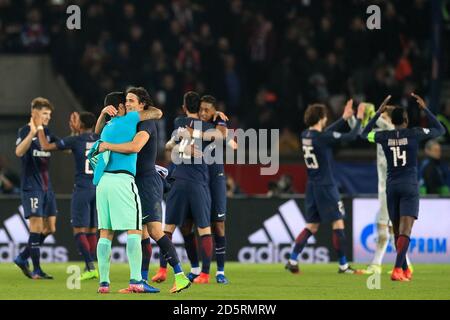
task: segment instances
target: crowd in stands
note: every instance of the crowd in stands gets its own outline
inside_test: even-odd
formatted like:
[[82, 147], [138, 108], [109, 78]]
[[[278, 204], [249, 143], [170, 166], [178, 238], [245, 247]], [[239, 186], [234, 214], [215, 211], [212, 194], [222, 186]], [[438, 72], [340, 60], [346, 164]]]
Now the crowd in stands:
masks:
[[[173, 120], [181, 111], [182, 93], [188, 90], [195, 90], [202, 94], [214, 94], [218, 99], [220, 108], [231, 116], [231, 127], [250, 128], [280, 128], [285, 146], [296, 145], [293, 140], [304, 126], [302, 119], [305, 107], [312, 102], [323, 102], [329, 106], [333, 117], [339, 116], [346, 99], [351, 96], [358, 101], [367, 101], [379, 104], [388, 93], [392, 94], [394, 102], [408, 108], [411, 126], [421, 123], [420, 112], [408, 94], [413, 91], [423, 94], [428, 93], [431, 64], [430, 41], [431, 16], [429, 0], [348, 0], [344, 5], [338, 1], [286, 0], [216, 0], [212, 1], [178, 0], [157, 1], [83, 0], [71, 1], [81, 7], [81, 30], [70, 30], [66, 27], [67, 3], [63, 0], [34, 1], [28, 0], [0, 0], [0, 52], [29, 53], [50, 53], [56, 70], [64, 76], [86, 109], [99, 113], [105, 93], [124, 88], [128, 85], [142, 85], [148, 89], [165, 112], [165, 129], [171, 132]], [[381, 6], [381, 30], [369, 30], [366, 25], [366, 7], [372, 3]]]

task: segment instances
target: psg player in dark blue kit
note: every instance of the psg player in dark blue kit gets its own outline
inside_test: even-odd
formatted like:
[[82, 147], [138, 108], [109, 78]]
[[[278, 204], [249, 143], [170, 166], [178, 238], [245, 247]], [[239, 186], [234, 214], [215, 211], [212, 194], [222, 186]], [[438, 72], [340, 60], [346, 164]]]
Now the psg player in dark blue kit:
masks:
[[198, 114], [200, 106], [200, 98], [198, 94], [194, 92], [187, 92], [184, 97], [183, 108], [187, 116], [175, 119], [175, 128], [184, 128], [190, 132], [192, 139], [183, 139], [173, 150], [172, 154], [177, 154], [183, 159], [188, 160], [177, 165], [172, 175], [175, 180], [168, 194], [167, 201], [166, 221], [165, 232], [170, 234], [174, 232], [176, 226], [182, 226], [186, 219], [192, 219], [197, 228], [201, 240], [200, 244], [200, 248], [202, 259], [202, 267], [200, 275], [192, 282], [197, 283], [208, 283], [210, 266], [212, 254], [211, 215], [211, 199], [209, 187], [209, 174], [208, 166], [204, 159], [197, 161], [193, 161], [193, 156], [195, 153], [193, 146], [200, 145], [203, 151], [210, 141], [216, 139], [223, 139], [223, 134], [218, 130], [216, 130], [214, 124], [200, 121]]
[[85, 271], [80, 275], [80, 280], [98, 279], [98, 272], [94, 265], [95, 256], [97, 244], [97, 222], [96, 199], [96, 189], [92, 182], [93, 176], [93, 172], [88, 160], [87, 155], [92, 146], [100, 137], [93, 132], [96, 121], [96, 118], [94, 114], [87, 112], [73, 112], [69, 124], [73, 134], [52, 143], [48, 142], [42, 130], [38, 131], [38, 136], [41, 149], [45, 151], [70, 150], [75, 160], [75, 166], [76, 170], [74, 188], [71, 204], [71, 222], [73, 227], [73, 231], [77, 247], [85, 262]]
[[358, 107], [356, 126], [349, 133], [341, 133], [336, 131], [341, 127], [353, 116], [353, 100], [348, 100], [342, 118], [326, 128], [327, 120], [327, 111], [325, 106], [320, 104], [310, 105], [305, 112], [305, 123], [308, 127], [301, 135], [302, 146], [308, 177], [305, 202], [307, 226], [297, 237], [289, 259], [285, 268], [293, 273], [299, 273], [297, 258], [305, 246], [309, 237], [315, 234], [318, 230], [320, 223], [325, 222], [331, 222], [333, 231], [332, 235], [333, 245], [338, 255], [339, 261], [339, 273], [355, 274], [360, 272], [351, 268], [347, 262], [346, 253], [347, 246], [344, 230], [344, 209], [332, 171], [332, 146], [340, 142], [354, 140], [358, 136], [362, 120], [364, 116], [365, 105], [361, 103]]
[[[225, 258], [226, 248], [225, 223], [227, 207], [226, 188], [226, 178], [223, 163], [212, 163], [208, 165], [209, 173], [209, 187], [211, 195], [211, 222], [212, 232], [214, 235], [215, 251], [217, 266], [216, 279], [217, 283], [223, 284], [227, 284], [228, 280], [225, 274]], [[217, 112], [216, 105], [216, 99], [210, 95], [206, 95], [201, 97], [199, 116], [202, 121], [211, 123], [227, 137], [227, 125], [226, 121], [227, 117], [222, 113]], [[200, 273], [199, 262], [197, 250], [197, 243], [195, 234], [193, 231], [193, 221], [187, 220], [181, 229], [185, 244], [186, 251], [191, 264], [191, 271], [188, 276], [192, 282]], [[235, 149], [237, 145], [233, 146], [234, 140], [230, 140], [229, 144], [231, 148]], [[217, 144], [211, 144], [210, 147], [215, 147]]]
[[387, 97], [380, 107], [378, 111], [365, 128], [361, 135], [370, 141], [378, 143], [382, 146], [387, 162], [387, 173], [386, 192], [389, 217], [393, 225], [397, 254], [394, 270], [391, 275], [392, 281], [411, 281], [412, 273], [406, 261], [406, 256], [409, 246], [411, 233], [414, 222], [418, 217], [419, 209], [419, 195], [417, 165], [417, 155], [420, 141], [437, 137], [445, 133], [445, 129], [426, 106], [422, 98], [412, 93], [418, 104], [428, 117], [430, 128], [408, 128], [408, 119], [406, 110], [400, 107], [395, 107], [391, 114], [391, 120], [395, 126], [395, 130], [373, 132], [372, 130], [377, 120], [386, 109], [391, 96]]
[[[38, 130], [42, 130], [46, 138], [51, 142], [55, 142], [57, 139], [46, 126], [47, 126], [51, 118], [51, 114], [54, 109], [51, 103], [46, 98], [38, 97], [31, 101], [31, 118], [29, 123], [25, 126], [19, 129], [15, 152], [17, 156], [21, 158], [21, 199], [25, 217], [29, 222], [30, 234], [28, 244], [16, 258], [14, 262], [22, 271], [28, 277], [34, 279], [52, 279], [54, 278], [42, 271], [40, 264], [40, 248], [46, 237], [56, 231], [56, 218], [57, 210], [55, 197], [49, 175], [49, 168], [50, 152], [42, 151], [41, 146], [36, 135]], [[33, 273], [29, 269], [28, 260], [30, 256], [34, 267]]]

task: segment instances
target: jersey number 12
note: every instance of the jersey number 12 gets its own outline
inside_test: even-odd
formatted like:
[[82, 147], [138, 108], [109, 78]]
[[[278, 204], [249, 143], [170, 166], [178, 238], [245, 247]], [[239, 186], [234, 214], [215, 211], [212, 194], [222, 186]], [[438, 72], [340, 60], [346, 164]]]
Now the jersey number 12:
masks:
[[405, 166], [406, 164], [407, 159], [406, 156], [406, 152], [404, 149], [401, 153], [400, 151], [400, 147], [398, 146], [396, 147], [390, 147], [390, 149], [393, 153], [393, 157], [394, 167], [398, 167], [398, 164], [399, 160], [402, 160], [402, 162], [401, 166]]

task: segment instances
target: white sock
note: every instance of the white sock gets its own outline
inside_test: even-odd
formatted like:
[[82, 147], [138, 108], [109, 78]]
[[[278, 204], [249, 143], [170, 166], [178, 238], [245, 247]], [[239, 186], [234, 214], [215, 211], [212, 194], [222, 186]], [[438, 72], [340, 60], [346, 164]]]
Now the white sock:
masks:
[[191, 273], [196, 274], [194, 275], [199, 275], [201, 271], [200, 267], [194, 267], [196, 268], [191, 268]]
[[408, 256], [409, 255], [406, 255], [406, 259], [408, 267], [411, 266], [411, 262]]
[[389, 240], [389, 235], [388, 228], [387, 226], [384, 228], [378, 228], [378, 237], [377, 241], [375, 254], [372, 263], [374, 265], [381, 265], [382, 263], [383, 258], [385, 254]]
[[225, 275], [224, 271], [217, 271], [216, 273], [216, 277], [218, 275]]
[[341, 270], [345, 270], [348, 269], [349, 266], [347, 262], [346, 264], [342, 265], [339, 265], [339, 269]]
[[295, 265], [299, 264], [298, 263], [298, 261], [290, 259], [289, 260], [290, 264]]

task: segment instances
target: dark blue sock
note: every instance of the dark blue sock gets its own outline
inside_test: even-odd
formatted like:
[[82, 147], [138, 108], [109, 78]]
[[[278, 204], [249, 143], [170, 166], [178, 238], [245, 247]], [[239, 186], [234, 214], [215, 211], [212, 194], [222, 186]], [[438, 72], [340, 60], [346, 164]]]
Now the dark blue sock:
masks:
[[[408, 269], [407, 258], [406, 260], [406, 255], [405, 253], [405, 258], [403, 264], [402, 263], [402, 268], [403, 270], [407, 270]], [[400, 236], [394, 236], [395, 246], [397, 249], [397, 244], [399, 237]]]
[[295, 244], [291, 253], [290, 258], [290, 259], [295, 260], [297, 260], [299, 255], [304, 248], [307, 243], [307, 241], [312, 234], [310, 230], [306, 228], [302, 230], [302, 231], [297, 237], [295, 240]]
[[332, 238], [333, 246], [337, 253], [339, 261], [339, 265], [344, 265], [348, 262], [347, 261], [345, 253], [346, 245], [346, 239], [344, 231], [344, 229], [334, 229], [333, 232]]
[[[165, 252], [164, 250], [159, 243], [159, 242], [162, 238], [160, 240], [156, 241], [158, 245], [160, 248], [160, 252], [159, 256], [160, 262], [160, 267], [165, 268], [167, 268], [167, 261], [165, 257]], [[167, 236], [171, 241], [172, 237], [172, 233], [164, 231], [166, 237]]]
[[407, 269], [406, 256], [409, 247], [410, 239], [408, 236], [404, 235], [399, 235], [396, 243], [397, 251], [397, 255], [395, 264], [395, 268], [404, 268], [406, 263], [406, 267]]
[[[29, 245], [25, 246], [19, 255], [22, 260], [27, 260], [30, 256], [31, 253]], [[45, 234], [41, 233], [40, 236], [40, 244], [42, 245], [46, 238], [49, 234]]]
[[148, 239], [144, 239], [141, 241], [142, 253], [142, 257], [141, 274], [143, 279], [146, 280], [148, 279], [148, 274], [149, 266], [151, 259], [152, 250], [150, 238], [146, 238]]
[[204, 273], [209, 274], [212, 255], [212, 247], [213, 243], [212, 242], [212, 238], [211, 234], [207, 234], [209, 235], [204, 235], [200, 237], [201, 241], [200, 249], [202, 260], [202, 267], [201, 272]]
[[93, 264], [93, 259], [90, 253], [90, 247], [85, 233], [79, 233], [75, 234], [75, 239], [77, 247], [79, 252], [83, 257], [86, 265], [86, 269], [90, 271], [94, 270], [95, 268]]
[[27, 260], [30, 256], [30, 247], [28, 243], [22, 250], [19, 255], [19, 257], [23, 260]]
[[187, 235], [183, 235], [186, 252], [192, 268], [196, 268], [199, 267], [199, 260], [197, 248], [197, 240], [195, 235], [193, 232]]
[[28, 244], [30, 249], [30, 255], [32, 260], [33, 266], [34, 271], [38, 271], [41, 270], [40, 265], [40, 245], [41, 247], [40, 238], [40, 233], [30, 233], [29, 240]]
[[182, 272], [182, 271], [179, 259], [175, 248], [172, 242], [167, 233], [163, 237], [158, 240], [157, 243], [160, 248], [160, 256], [162, 256], [164, 261], [166, 261], [166, 265], [167, 267], [167, 262], [171, 265], [174, 270], [175, 273], [179, 273]]
[[50, 234], [45, 234], [41, 233], [40, 236], [40, 241], [41, 245], [43, 244], [45, 240]]
[[215, 251], [217, 263], [217, 271], [219, 271], [223, 272], [224, 270], [225, 263], [226, 247], [226, 238], [227, 237], [223, 236], [214, 235], [215, 247]]

